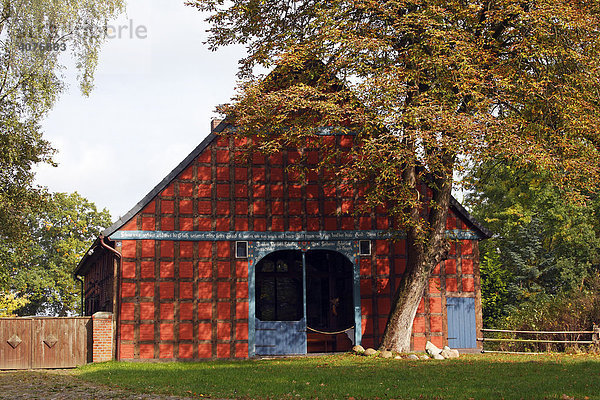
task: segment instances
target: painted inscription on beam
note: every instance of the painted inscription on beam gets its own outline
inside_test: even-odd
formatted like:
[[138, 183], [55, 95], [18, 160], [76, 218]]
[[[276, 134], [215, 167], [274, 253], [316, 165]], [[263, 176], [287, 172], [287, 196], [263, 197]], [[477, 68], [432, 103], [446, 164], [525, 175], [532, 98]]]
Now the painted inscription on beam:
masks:
[[[357, 231], [327, 231], [305, 232], [265, 232], [243, 231], [144, 231], [134, 230], [136, 231], [117, 231], [110, 236], [110, 240], [160, 240], [183, 241], [334, 241], [390, 239], [394, 237], [402, 239], [406, 235], [401, 232], [393, 233], [381, 230]], [[458, 240], [462, 239], [473, 240], [482, 239], [475, 233], [468, 230], [448, 230], [446, 233], [449, 238]]]
[[371, 231], [327, 231], [305, 232], [266, 232], [244, 231], [226, 231], [222, 232], [216, 231], [118, 231], [110, 236], [110, 240], [133, 240], [137, 239], [162, 240], [205, 241], [231, 241], [235, 240], [252, 241], [316, 241], [363, 240], [371, 240], [392, 238], [390, 232], [373, 230]]

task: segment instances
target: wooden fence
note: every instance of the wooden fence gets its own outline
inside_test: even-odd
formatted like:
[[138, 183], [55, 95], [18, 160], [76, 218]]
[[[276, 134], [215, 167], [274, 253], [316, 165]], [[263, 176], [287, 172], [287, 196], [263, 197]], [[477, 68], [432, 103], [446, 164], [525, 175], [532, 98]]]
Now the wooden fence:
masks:
[[58, 368], [65, 368], [74, 367], [92, 361], [92, 317], [26, 317], [24, 318], [0, 318], [0, 369]]
[[[592, 331], [527, 331], [495, 329], [481, 329], [482, 336], [476, 339], [482, 342], [482, 353], [498, 353], [521, 354], [540, 354], [540, 352], [530, 351], [514, 351], [506, 350], [518, 346], [531, 348], [531, 346], [540, 347], [545, 344], [545, 351], [551, 351], [553, 346], [562, 346], [563, 348], [568, 345], [575, 346], [600, 346], [600, 327], [594, 325]], [[485, 343], [496, 344], [495, 350], [485, 349]], [[486, 337], [486, 334], [496, 334], [495, 337]]]

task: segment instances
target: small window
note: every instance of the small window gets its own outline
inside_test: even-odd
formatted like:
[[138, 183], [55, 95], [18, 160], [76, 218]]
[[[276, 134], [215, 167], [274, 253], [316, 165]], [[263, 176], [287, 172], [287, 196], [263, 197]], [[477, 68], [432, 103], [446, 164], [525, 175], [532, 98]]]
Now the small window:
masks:
[[236, 244], [236, 258], [247, 258], [248, 256], [248, 242], [244, 241], [237, 241]]
[[359, 255], [362, 256], [367, 256], [371, 255], [371, 241], [369, 240], [360, 240], [359, 243]]

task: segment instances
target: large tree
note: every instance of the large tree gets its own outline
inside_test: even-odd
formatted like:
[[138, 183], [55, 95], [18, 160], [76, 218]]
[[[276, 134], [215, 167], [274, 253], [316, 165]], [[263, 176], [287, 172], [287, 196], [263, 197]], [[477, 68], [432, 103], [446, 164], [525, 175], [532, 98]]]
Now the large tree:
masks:
[[106, 209], [99, 211], [95, 206], [76, 192], [71, 194], [63, 193], [53, 193], [43, 208], [36, 213], [27, 217], [26, 224], [29, 235], [28, 239], [9, 243], [0, 243], [0, 253], [4, 253], [4, 269], [0, 271], [0, 295], [18, 305], [13, 312], [19, 315], [49, 315], [66, 316], [78, 312], [81, 306], [79, 283], [73, 279], [72, 273], [81, 257], [98, 235], [111, 223], [110, 214]]
[[79, 73], [79, 80], [82, 92], [87, 95], [92, 87], [93, 73], [97, 64], [99, 49], [105, 38], [106, 21], [121, 12], [124, 6], [124, 0], [77, 0], [63, 1], [41, 0], [1, 0], [0, 5], [0, 240], [18, 240], [26, 235], [24, 224], [27, 217], [43, 201], [44, 191], [33, 184], [34, 174], [32, 168], [35, 164], [43, 162], [52, 163], [53, 150], [49, 142], [43, 139], [40, 125], [41, 121], [52, 107], [65, 86], [62, 74], [69, 59], [63, 54], [69, 54]]
[[[232, 103], [219, 108], [236, 127], [236, 135], [251, 137], [253, 149], [271, 152], [288, 146], [302, 148], [308, 143], [319, 146], [325, 155], [319, 168], [326, 169], [333, 156], [342, 156], [343, 163], [333, 174], [339, 183], [367, 187], [362, 198], [369, 207], [384, 205], [396, 220], [393, 229], [405, 231], [410, 258], [397, 292], [380, 347], [400, 351], [408, 350], [413, 319], [429, 275], [443, 257], [448, 245], [445, 233], [446, 219], [454, 178], [464, 165], [497, 158], [546, 172], [549, 179], [568, 190], [572, 198], [581, 199], [576, 186], [593, 186], [598, 182], [600, 143], [599, 129], [600, 1], [542, 0], [412, 0], [334, 0], [330, 1], [194, 0], [189, 4], [206, 13], [211, 26], [208, 43], [212, 49], [234, 43], [246, 44], [248, 56], [240, 61], [241, 88]], [[320, 135], [324, 128], [354, 135], [354, 146], [343, 156]], [[269, 78], [253, 73], [257, 68], [276, 71]], [[430, 191], [422, 192], [419, 183], [426, 183]]]

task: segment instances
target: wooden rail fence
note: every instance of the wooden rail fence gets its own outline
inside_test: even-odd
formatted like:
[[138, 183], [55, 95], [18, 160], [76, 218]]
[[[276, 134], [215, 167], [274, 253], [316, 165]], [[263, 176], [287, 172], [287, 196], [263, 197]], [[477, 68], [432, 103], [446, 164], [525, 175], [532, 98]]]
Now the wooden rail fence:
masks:
[[[484, 348], [486, 343], [509, 343], [532, 344], [546, 344], [546, 351], [550, 351], [552, 345], [587, 345], [600, 346], [600, 327], [594, 324], [593, 329], [589, 331], [535, 331], [515, 330], [493, 329], [481, 329], [482, 336], [476, 339], [481, 342]], [[490, 350], [483, 348], [481, 353], [497, 353], [520, 354], [542, 354], [538, 352], [524, 351]], [[513, 336], [511, 337], [486, 337], [486, 333], [498, 333], [504, 336]], [[588, 336], [589, 340], [581, 339], [581, 336]], [[563, 336], [562, 341], [555, 337], [559, 335]], [[545, 335], [546, 338], [540, 338], [536, 335]], [[518, 335], [522, 337], [514, 337]], [[552, 339], [547, 338], [552, 337]]]

